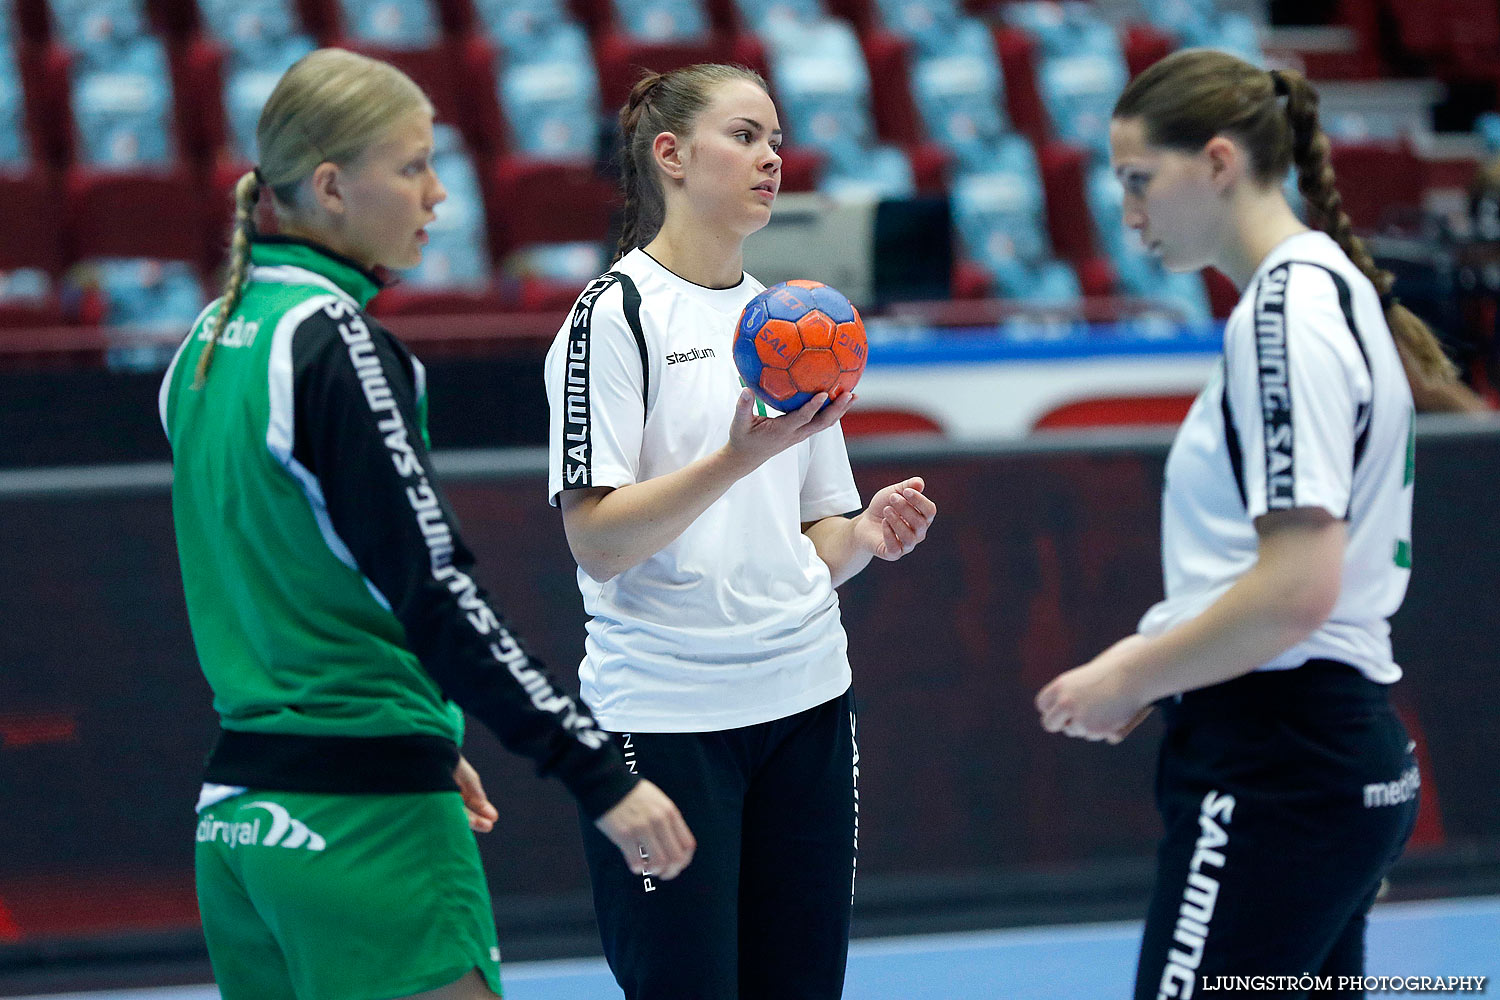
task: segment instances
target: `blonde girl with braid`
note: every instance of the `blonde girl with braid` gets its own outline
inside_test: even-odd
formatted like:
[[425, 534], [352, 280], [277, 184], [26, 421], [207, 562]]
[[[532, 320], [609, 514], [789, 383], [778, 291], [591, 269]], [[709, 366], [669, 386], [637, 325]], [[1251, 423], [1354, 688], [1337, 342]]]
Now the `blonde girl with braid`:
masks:
[[875, 560], [897, 561], [923, 541], [937, 509], [916, 476], [878, 491], [862, 510], [838, 421], [854, 398], [817, 396], [800, 410], [778, 416], [758, 414], [734, 367], [731, 348], [739, 312], [764, 287], [743, 269], [743, 241], [768, 223], [780, 183], [781, 124], [763, 79], [737, 66], [701, 65], [643, 77], [620, 112], [624, 223], [617, 261], [584, 291], [549, 351], [545, 371], [551, 410], [549, 496], [561, 513], [589, 623], [580, 673], [582, 695], [604, 728], [618, 735], [633, 768], [671, 794], [699, 838], [694, 866], [668, 886], [611, 865], [609, 844], [584, 822], [585, 846], [605, 955], [627, 1000], [838, 1000], [844, 982], [858, 829], [856, 725], [850, 667], [836, 588]]
[[[444, 189], [432, 169], [432, 105], [413, 81], [386, 63], [330, 48], [308, 55], [288, 70], [267, 101], [256, 131], [261, 164], [238, 181], [226, 289], [195, 323], [163, 380], [159, 410], [174, 453], [173, 511], [188, 612], [198, 658], [222, 722], [198, 804], [195, 869], [204, 932], [220, 993], [228, 1000], [372, 1000], [400, 997], [469, 1000], [499, 995], [499, 956], [491, 902], [472, 833], [491, 830], [499, 813], [459, 750], [466, 710], [571, 792], [621, 867], [669, 881], [689, 863], [695, 843], [674, 804], [626, 765], [619, 747], [528, 651], [472, 576], [474, 560], [431, 473], [423, 366], [365, 311], [384, 270], [416, 266]], [[256, 233], [253, 212], [259, 199], [270, 198], [278, 235]]]
[[[1388, 620], [1402, 602], [1412, 565], [1411, 517], [1414, 468], [1413, 381], [1442, 385], [1453, 373], [1428, 328], [1391, 298], [1391, 275], [1377, 270], [1342, 211], [1313, 87], [1295, 72], [1266, 72], [1222, 52], [1190, 49], [1168, 57], [1133, 79], [1119, 99], [1111, 121], [1111, 162], [1124, 191], [1124, 220], [1169, 269], [1220, 268], [1243, 293], [1226, 325], [1222, 362], [1186, 417], [1167, 458], [1162, 523], [1165, 598], [1143, 616], [1135, 633], [1048, 684], [1035, 699], [1045, 729], [1089, 740], [1119, 742], [1157, 705], [1166, 724], [1155, 788], [1165, 830], [1138, 963], [1137, 1000], [1243, 989], [1229, 976], [1319, 976], [1332, 986], [1313, 995], [1361, 996], [1366, 916], [1383, 878], [1401, 852], [1415, 819], [1420, 782], [1410, 740], [1389, 705], [1388, 689], [1402, 674], [1392, 655]], [[1298, 220], [1282, 193], [1285, 172], [1295, 167], [1313, 228]]]

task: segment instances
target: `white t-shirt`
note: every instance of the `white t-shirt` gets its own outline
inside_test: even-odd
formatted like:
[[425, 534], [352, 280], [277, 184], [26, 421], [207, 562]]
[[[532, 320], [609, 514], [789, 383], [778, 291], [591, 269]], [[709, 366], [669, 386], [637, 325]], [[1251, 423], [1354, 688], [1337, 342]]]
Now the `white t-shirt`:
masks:
[[1376, 682], [1393, 683], [1402, 675], [1391, 653], [1388, 619], [1401, 605], [1409, 579], [1415, 407], [1374, 287], [1325, 233], [1308, 231], [1283, 240], [1258, 268], [1226, 325], [1223, 362], [1189, 411], [1167, 459], [1162, 526], [1166, 598], [1143, 617], [1138, 630], [1154, 636], [1202, 613], [1257, 561], [1257, 540], [1253, 519], [1269, 511], [1317, 506], [1348, 522], [1348, 539], [1338, 600], [1329, 619], [1304, 641], [1259, 669], [1285, 669], [1319, 657], [1348, 663]]
[[[672, 543], [638, 565], [601, 584], [579, 569], [578, 582], [589, 621], [580, 675], [582, 696], [606, 730], [620, 732], [709, 732], [781, 719], [840, 696], [850, 685], [847, 643], [828, 569], [800, 524], [860, 509], [841, 429], [836, 425], [775, 456], [730, 488]], [[731, 353], [735, 326], [744, 305], [764, 287], [747, 274], [734, 288], [712, 289], [682, 279], [637, 248], [584, 291], [546, 356], [545, 375], [550, 408], [549, 499], [554, 505], [565, 488], [626, 486], [670, 473], [716, 451], [726, 442], [741, 384]]]

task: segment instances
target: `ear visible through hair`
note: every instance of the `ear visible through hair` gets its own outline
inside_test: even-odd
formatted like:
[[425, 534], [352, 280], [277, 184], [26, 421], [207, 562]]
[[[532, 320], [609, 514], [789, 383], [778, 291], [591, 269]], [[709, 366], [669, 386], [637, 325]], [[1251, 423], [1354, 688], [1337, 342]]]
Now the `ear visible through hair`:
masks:
[[653, 159], [666, 174], [675, 180], [681, 180], [684, 175], [684, 159], [685, 147], [676, 135], [670, 132], [660, 132], [652, 141]]
[[1221, 189], [1238, 178], [1244, 173], [1245, 161], [1245, 153], [1233, 140], [1221, 134], [1213, 137], [1204, 145], [1203, 154], [1208, 160], [1210, 168], [1210, 180]]

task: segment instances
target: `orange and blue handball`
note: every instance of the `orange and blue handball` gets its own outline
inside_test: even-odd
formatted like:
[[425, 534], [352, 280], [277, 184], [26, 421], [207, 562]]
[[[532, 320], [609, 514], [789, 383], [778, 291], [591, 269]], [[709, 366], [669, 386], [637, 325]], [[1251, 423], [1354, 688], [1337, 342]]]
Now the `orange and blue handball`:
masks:
[[815, 281], [796, 279], [769, 287], [747, 302], [737, 325], [732, 355], [744, 383], [766, 404], [784, 413], [799, 408], [820, 392], [827, 392], [831, 400], [854, 388], [864, 369], [868, 352], [865, 329], [858, 312], [848, 299], [834, 288]]

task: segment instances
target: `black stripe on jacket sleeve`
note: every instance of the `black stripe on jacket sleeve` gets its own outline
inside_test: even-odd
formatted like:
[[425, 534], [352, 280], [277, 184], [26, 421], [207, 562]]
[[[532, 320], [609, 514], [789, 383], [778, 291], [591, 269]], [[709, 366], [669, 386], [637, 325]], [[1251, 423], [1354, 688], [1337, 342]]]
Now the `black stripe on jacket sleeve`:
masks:
[[471, 575], [474, 558], [460, 537], [453, 514], [433, 477], [417, 419], [412, 360], [396, 339], [348, 303], [335, 301], [300, 324], [292, 343], [295, 442], [292, 456], [318, 479], [331, 523], [361, 571], [381, 593], [405, 629], [408, 645], [444, 693], [490, 728], [508, 749], [533, 758], [541, 774], [556, 773], [592, 817], [607, 811], [639, 781], [626, 770], [620, 752], [582, 704], [568, 694], [526, 650]]

